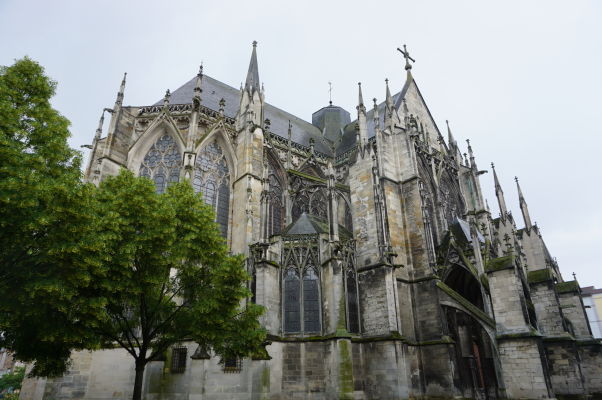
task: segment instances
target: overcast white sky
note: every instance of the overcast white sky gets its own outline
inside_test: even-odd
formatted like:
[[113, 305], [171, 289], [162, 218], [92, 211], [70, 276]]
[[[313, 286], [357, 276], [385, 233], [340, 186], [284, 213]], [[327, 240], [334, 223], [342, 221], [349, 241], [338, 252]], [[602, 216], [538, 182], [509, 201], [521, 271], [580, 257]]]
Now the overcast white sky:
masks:
[[[602, 133], [599, 125], [602, 106], [602, 2], [598, 1], [451, 1], [215, 1], [52, 1], [0, 0], [0, 66], [27, 55], [41, 63], [59, 86], [53, 105], [72, 121], [72, 147], [90, 143], [103, 107], [112, 107], [123, 72], [129, 72], [124, 104], [149, 105], [162, 98], [166, 88], [174, 90], [195, 75], [203, 60], [206, 74], [236, 87], [245, 79], [253, 39], [258, 41], [260, 76], [265, 85], [267, 101], [306, 120], [328, 102], [328, 81], [333, 82], [333, 101], [355, 115], [357, 81], [361, 81], [365, 98], [384, 98], [384, 79], [389, 77], [393, 90], [400, 91], [405, 79], [402, 59], [395, 49], [405, 43], [416, 61], [413, 74], [441, 131], [448, 118], [458, 142], [470, 138], [481, 170], [494, 161], [510, 208], [522, 227], [514, 179], [517, 174], [531, 212], [567, 281], [575, 271], [581, 285], [602, 287], [602, 258], [598, 251], [602, 245], [601, 168]], [[495, 217], [498, 213], [491, 173], [480, 178]]]

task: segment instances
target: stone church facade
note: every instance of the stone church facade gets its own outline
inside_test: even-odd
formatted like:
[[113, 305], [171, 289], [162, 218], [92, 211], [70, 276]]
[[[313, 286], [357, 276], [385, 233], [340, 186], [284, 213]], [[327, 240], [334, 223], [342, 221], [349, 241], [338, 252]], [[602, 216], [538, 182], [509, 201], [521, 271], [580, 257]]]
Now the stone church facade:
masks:
[[[222, 360], [193, 343], [183, 343], [172, 350], [165, 360], [150, 363], [145, 377], [144, 396], [147, 400], [262, 399], [556, 398], [588, 398], [602, 396], [602, 345], [591, 336], [577, 281], [565, 281], [532, 220], [517, 180], [523, 229], [507, 208], [503, 191], [492, 166], [500, 216], [494, 218], [483, 196], [480, 180], [485, 171], [478, 168], [470, 144], [464, 157], [448, 126], [446, 140], [439, 131], [413, 77], [409, 54], [405, 52], [407, 80], [399, 92], [392, 95], [387, 82], [384, 103], [365, 104], [360, 84], [357, 111], [353, 122], [348, 111], [331, 104], [315, 112], [310, 123], [266, 103], [260, 82], [255, 42], [245, 84], [238, 90], [201, 73], [154, 105], [141, 107], [123, 106], [125, 76], [111, 114], [107, 137], [101, 137], [104, 114], [94, 139], [86, 179], [95, 184], [125, 167], [154, 181], [160, 193], [172, 182], [187, 179], [212, 207], [232, 252], [246, 254], [253, 300], [267, 308], [261, 322], [268, 332], [267, 357]], [[132, 391], [133, 361], [123, 350], [74, 353], [70, 373], [62, 378], [26, 381], [20, 399], [129, 399]]]

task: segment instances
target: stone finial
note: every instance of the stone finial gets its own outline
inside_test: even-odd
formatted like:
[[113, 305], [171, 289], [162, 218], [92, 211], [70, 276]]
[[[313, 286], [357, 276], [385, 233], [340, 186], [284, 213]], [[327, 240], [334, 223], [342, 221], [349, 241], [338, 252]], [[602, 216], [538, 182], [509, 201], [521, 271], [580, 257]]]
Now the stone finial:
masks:
[[169, 89], [167, 89], [164, 98], [164, 105], [166, 108], [169, 104], [169, 101], [171, 94]]

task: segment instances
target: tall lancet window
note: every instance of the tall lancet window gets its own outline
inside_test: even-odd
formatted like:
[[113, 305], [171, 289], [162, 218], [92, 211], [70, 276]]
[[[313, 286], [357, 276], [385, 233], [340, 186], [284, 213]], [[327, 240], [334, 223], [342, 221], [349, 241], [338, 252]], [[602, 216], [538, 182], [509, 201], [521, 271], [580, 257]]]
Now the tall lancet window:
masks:
[[139, 175], [145, 177], [149, 178], [155, 182], [157, 192], [162, 194], [171, 183], [178, 182], [182, 163], [182, 159], [175, 140], [170, 136], [166, 134], [161, 136], [149, 150], [144, 158], [139, 171]]
[[320, 331], [320, 321], [319, 284], [318, 276], [313, 266], [311, 266], [305, 269], [303, 279], [303, 304], [304, 326], [304, 332], [316, 332]]
[[319, 333], [321, 329], [321, 307], [320, 282], [317, 259], [317, 247], [311, 246], [298, 246], [286, 247], [284, 251], [286, 269], [282, 271], [283, 289], [282, 297], [283, 303], [283, 327], [285, 333]]
[[298, 272], [294, 266], [286, 270], [284, 274], [284, 324], [285, 332], [297, 332], [301, 331], [301, 324], [300, 318], [301, 314], [300, 299], [300, 281]]
[[284, 220], [283, 191], [281, 182], [277, 175], [275, 170], [271, 164], [269, 167], [269, 174], [268, 178], [269, 182], [268, 207], [268, 236], [280, 234]]
[[360, 333], [360, 322], [359, 299], [359, 295], [355, 257], [355, 244], [353, 240], [343, 242], [342, 250], [344, 271], [344, 285], [346, 297], [347, 328], [350, 333]]
[[205, 202], [213, 207], [216, 215], [216, 222], [218, 222], [221, 228], [222, 235], [226, 238], [228, 231], [229, 210], [230, 196], [230, 177], [228, 164], [221, 148], [215, 141], [205, 147], [197, 157], [192, 184], [195, 192], [201, 192]]

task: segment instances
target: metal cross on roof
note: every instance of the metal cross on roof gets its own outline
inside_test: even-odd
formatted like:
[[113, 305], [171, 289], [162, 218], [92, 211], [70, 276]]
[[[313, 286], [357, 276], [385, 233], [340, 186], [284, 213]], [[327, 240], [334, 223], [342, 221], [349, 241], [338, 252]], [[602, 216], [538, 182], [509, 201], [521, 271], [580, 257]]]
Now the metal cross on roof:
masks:
[[330, 82], [328, 82], [329, 86], [329, 104], [332, 105], [332, 83]]
[[402, 53], [406, 61], [405, 70], [410, 70], [412, 67], [409, 61], [416, 62], [410, 55], [408, 51], [407, 50], [405, 43], [403, 46], [403, 50], [402, 50], [399, 48], [397, 48], [398, 51]]

